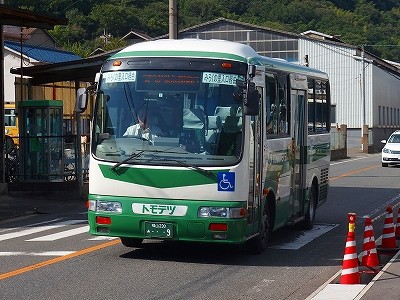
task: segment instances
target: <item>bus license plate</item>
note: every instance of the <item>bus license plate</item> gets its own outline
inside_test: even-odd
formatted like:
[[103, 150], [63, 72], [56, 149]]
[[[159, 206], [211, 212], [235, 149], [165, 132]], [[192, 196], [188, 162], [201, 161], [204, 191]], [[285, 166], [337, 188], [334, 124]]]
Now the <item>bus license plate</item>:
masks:
[[173, 226], [171, 223], [155, 222], [145, 222], [145, 235], [150, 237], [167, 238], [172, 238], [173, 236]]

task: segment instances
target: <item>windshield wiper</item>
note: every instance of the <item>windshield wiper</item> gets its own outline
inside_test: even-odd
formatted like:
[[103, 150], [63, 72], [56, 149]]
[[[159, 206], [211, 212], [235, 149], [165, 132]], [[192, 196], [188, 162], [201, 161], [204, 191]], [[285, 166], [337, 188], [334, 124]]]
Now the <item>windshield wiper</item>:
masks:
[[168, 162], [168, 161], [172, 162], [176, 162], [179, 165], [188, 168], [193, 169], [199, 172], [208, 177], [215, 177], [216, 175], [210, 171], [202, 168], [195, 165], [189, 164], [179, 160], [175, 159], [160, 158], [156, 157], [152, 157], [149, 161], [154, 160], [163, 161]]
[[137, 158], [141, 156], [144, 152], [165, 153], [179, 153], [181, 152], [168, 151], [173, 149], [176, 147], [172, 147], [162, 151], [156, 150], [141, 150], [132, 154], [125, 159], [120, 162], [116, 163], [115, 165], [111, 167], [111, 170], [114, 170], [123, 164], [135, 158]]
[[[154, 160], [163, 161], [168, 161], [175, 162], [179, 165], [184, 167], [193, 169], [201, 173], [206, 176], [211, 178], [217, 176], [212, 172], [197, 166], [190, 164], [184, 162], [176, 159], [159, 158], [154, 155], [153, 157], [148, 160], [150, 161]], [[172, 147], [162, 151], [156, 150], [142, 150], [132, 154], [125, 159], [111, 167], [111, 171], [116, 169], [123, 164], [135, 158], [137, 158], [141, 156], [144, 152], [163, 153], [173, 153], [182, 154], [181, 152], [169, 151], [171, 150], [175, 148], [176, 147]]]
[[125, 159], [120, 162], [116, 163], [115, 165], [111, 167], [111, 170], [114, 170], [123, 164], [129, 161], [142, 155], [145, 151], [146, 150], [142, 150], [137, 152], [129, 156]]
[[190, 164], [188, 164], [179, 160], [171, 160], [177, 163], [181, 166], [188, 168], [190, 168], [194, 169], [207, 176], [208, 177], [215, 177], [215, 174], [210, 171], [194, 165]]

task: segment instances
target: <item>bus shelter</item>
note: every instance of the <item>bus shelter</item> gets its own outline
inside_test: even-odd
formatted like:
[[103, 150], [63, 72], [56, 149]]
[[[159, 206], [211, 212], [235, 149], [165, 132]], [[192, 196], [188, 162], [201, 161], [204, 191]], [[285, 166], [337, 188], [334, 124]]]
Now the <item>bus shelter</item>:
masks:
[[20, 161], [21, 181], [59, 181], [63, 180], [64, 165], [63, 160], [63, 145], [62, 128], [63, 102], [60, 100], [25, 100], [18, 103], [18, 107], [20, 122]]

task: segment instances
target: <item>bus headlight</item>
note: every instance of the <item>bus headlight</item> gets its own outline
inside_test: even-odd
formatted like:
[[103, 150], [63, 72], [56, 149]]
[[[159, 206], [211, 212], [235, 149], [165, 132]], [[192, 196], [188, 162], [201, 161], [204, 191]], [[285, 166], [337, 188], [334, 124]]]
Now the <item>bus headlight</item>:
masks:
[[122, 213], [122, 205], [120, 202], [112, 201], [100, 201], [90, 200], [88, 205], [88, 209], [94, 211], [101, 212], [118, 213]]
[[210, 217], [231, 218], [242, 218], [244, 217], [246, 212], [245, 208], [237, 208], [217, 207], [200, 207], [198, 211], [198, 217], [203, 218]]

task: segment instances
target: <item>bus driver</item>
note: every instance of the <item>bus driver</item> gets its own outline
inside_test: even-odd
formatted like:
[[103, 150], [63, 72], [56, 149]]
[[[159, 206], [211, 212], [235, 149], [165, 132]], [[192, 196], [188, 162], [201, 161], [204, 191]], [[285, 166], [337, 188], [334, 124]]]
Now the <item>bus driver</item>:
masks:
[[123, 135], [125, 137], [138, 137], [143, 139], [149, 141], [150, 144], [154, 144], [153, 136], [158, 136], [161, 134], [161, 130], [156, 124], [156, 118], [150, 114], [148, 116], [146, 112], [142, 111], [137, 114], [137, 123], [133, 125], [129, 126]]

